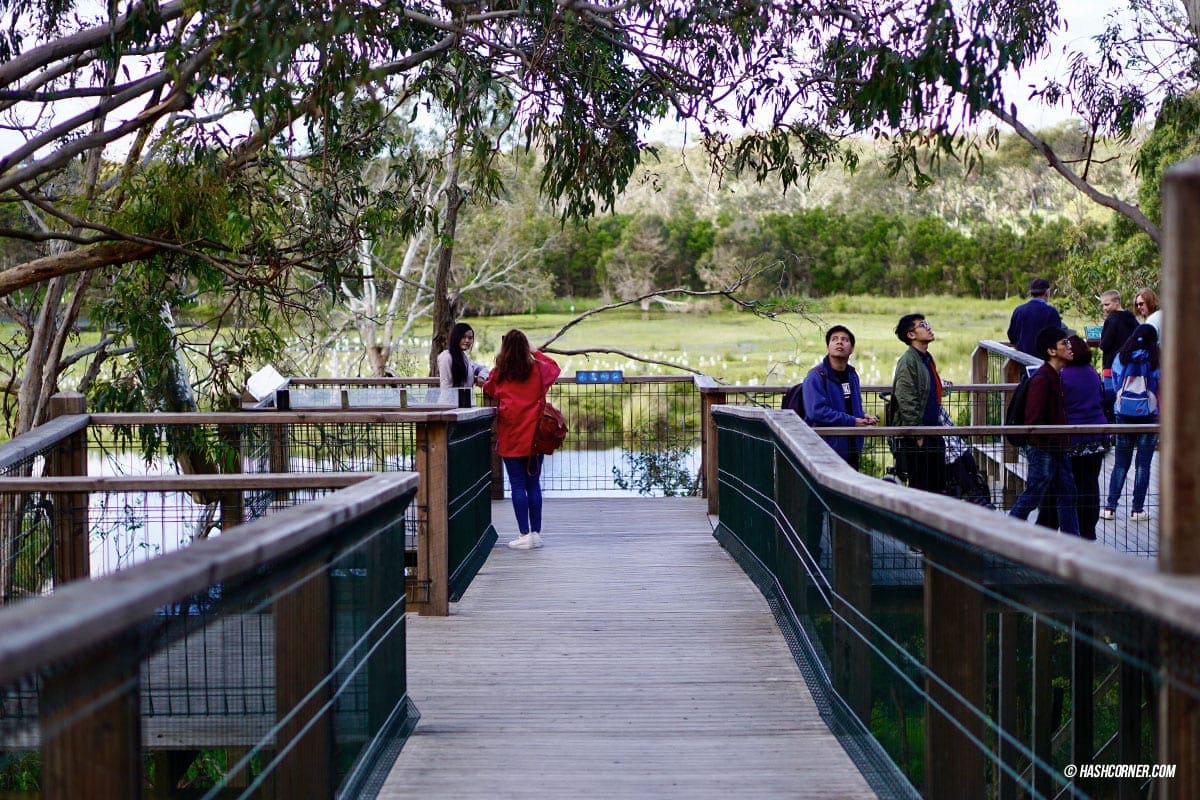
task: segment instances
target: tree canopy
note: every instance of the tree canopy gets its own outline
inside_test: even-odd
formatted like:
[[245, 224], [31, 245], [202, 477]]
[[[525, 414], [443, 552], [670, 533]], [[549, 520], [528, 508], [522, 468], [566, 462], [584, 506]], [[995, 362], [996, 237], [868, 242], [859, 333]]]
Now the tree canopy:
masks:
[[[1163, 105], [1196, 89], [1196, 34], [1176, 0], [1129, 0], [1130, 11], [1108, 26], [1097, 57], [1076, 56], [1069, 73], [1030, 89], [1036, 100], [1069, 108], [1083, 123], [1067, 150], [1026, 127], [1005, 91], [1005, 77], [1030, 67], [1066, 23], [1053, 0], [633, 0], [617, 3], [560, 0], [419, 2], [275, 0], [135, 0], [123, 6], [56, 0], [0, 0], [0, 303], [29, 331], [22, 403], [41, 407], [64, 360], [65, 333], [85, 308], [113, 334], [94, 354], [91, 375], [107, 352], [133, 334], [162, 343], [174, 338], [170, 308], [201, 294], [222, 299], [214, 313], [250, 327], [277, 309], [308, 309], [312, 293], [334, 294], [361, 263], [363, 243], [426, 227], [443, 240], [440, 258], [449, 262], [460, 204], [500, 196], [505, 184], [493, 158], [498, 151], [535, 151], [541, 192], [567, 227], [612, 208], [647, 153], [641, 134], [657, 118], [672, 117], [697, 123], [718, 176], [751, 176], [793, 190], [830, 165], [856, 166], [862, 136], [886, 144], [890, 166], [917, 186], [929, 186], [944, 159], [974, 168], [990, 139], [979, 132], [988, 121], [1013, 129], [1047, 164], [1087, 197], [1118, 212], [1151, 243], [1161, 237], [1153, 212], [1099, 184], [1093, 144], [1103, 136], [1129, 140]], [[715, 234], [669, 213], [610, 230], [617, 246], [591, 281], [636, 292], [640, 251], [703, 250]], [[437, 118], [443, 141], [433, 148], [412, 134], [413, 123]], [[671, 275], [696, 286], [695, 256], [668, 267]], [[220, 370], [254, 358], [251, 346], [225, 354]], [[160, 358], [168, 372], [179, 358]]]

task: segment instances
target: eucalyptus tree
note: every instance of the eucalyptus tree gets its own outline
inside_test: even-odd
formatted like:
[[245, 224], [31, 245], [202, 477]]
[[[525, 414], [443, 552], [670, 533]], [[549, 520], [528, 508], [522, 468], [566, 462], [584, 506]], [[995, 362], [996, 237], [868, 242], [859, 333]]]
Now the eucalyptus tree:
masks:
[[[41, 330], [71, 330], [79, 311], [99, 295], [106, 332], [121, 340], [137, 324], [156, 319], [144, 339], [172, 339], [170, 319], [158, 310], [204, 294], [240, 298], [214, 313], [266, 322], [265, 308], [304, 309], [312, 304], [297, 288], [337, 285], [373, 224], [406, 231], [455, 212], [454, 201], [440, 211], [422, 192], [424, 172], [415, 161], [396, 160], [390, 186], [370, 188], [359, 180], [358, 164], [381, 153], [383, 124], [412, 101], [437, 103], [454, 114], [459, 143], [476, 134], [474, 97], [510, 93], [516, 122], [515, 139], [545, 156], [541, 187], [566, 217], [586, 216], [611, 205], [640, 158], [638, 129], [673, 107], [681, 114], [696, 110], [677, 101], [733, 84], [748, 66], [726, 33], [743, 25], [740, 11], [705, 5], [646, 2], [612, 5], [539, 0], [518, 4], [355, 2], [316, 3], [282, 0], [131, 3], [125, 10], [60, 0], [0, 1], [0, 107], [7, 126], [0, 158], [0, 205], [25, 218], [0, 229], [5, 241], [34, 244], [37, 255], [0, 266], [0, 297], [37, 292]], [[36, 423], [45, 412], [33, 398], [45, 396], [63, 361], [63, 337], [43, 335], [44, 345], [30, 351], [21, 385], [29, 390], [20, 428]], [[690, 14], [706, 18], [703, 29], [681, 36], [677, 20]], [[480, 169], [472, 186], [488, 180], [484, 146], [470, 167]], [[178, 363], [159, 348], [162, 365]], [[143, 385], [154, 369], [130, 379]]]
[[1093, 181], [1093, 145], [1100, 137], [1114, 137], [1135, 149], [1137, 133], [1166, 104], [1198, 88], [1197, 3], [1178, 0], [1128, 0], [1128, 8], [1111, 16], [1097, 42], [1097, 54], [1073, 53], [1066, 73], [1030, 85], [1027, 99], [1068, 110], [1082, 121], [1085, 144], [1081, 155], [1063, 153], [1024, 123], [1004, 78], [1021, 75], [1050, 51], [1053, 35], [1068, 26], [1055, 0], [844, 0], [810, 10], [780, 50], [775, 69], [738, 88], [730, 104], [739, 120], [757, 120], [756, 132], [736, 139], [708, 126], [709, 147], [722, 163], [763, 176], [778, 172], [786, 185], [837, 159], [854, 166], [858, 156], [843, 145], [848, 137], [871, 136], [888, 143], [892, 170], [907, 173], [916, 187], [932, 183], [931, 166], [950, 156], [973, 166], [1001, 127], [1010, 129], [1027, 142], [1051, 168], [1086, 197], [1122, 215], [1155, 242], [1162, 240], [1158, 224], [1133, 200], [1113, 193]]

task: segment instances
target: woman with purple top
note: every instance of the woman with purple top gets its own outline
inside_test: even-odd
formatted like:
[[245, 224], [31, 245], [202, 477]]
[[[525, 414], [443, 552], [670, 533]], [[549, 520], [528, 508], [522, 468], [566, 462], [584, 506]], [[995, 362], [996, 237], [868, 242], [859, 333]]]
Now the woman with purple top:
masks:
[[[1069, 337], [1072, 354], [1071, 361], [1060, 371], [1068, 425], [1100, 425], [1108, 423], [1103, 408], [1103, 385], [1100, 377], [1092, 365], [1092, 353], [1085, 341], [1074, 335]], [[1108, 436], [1098, 433], [1072, 435], [1068, 455], [1075, 480], [1077, 495], [1077, 510], [1081, 538], [1094, 540], [1100, 508], [1100, 493], [1099, 478], [1108, 444]]]

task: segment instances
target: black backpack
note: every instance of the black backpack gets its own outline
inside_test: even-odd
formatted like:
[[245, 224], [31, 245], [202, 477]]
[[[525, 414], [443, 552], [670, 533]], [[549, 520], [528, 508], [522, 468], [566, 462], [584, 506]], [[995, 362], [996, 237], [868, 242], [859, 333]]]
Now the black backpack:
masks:
[[803, 383], [801, 382], [790, 387], [784, 394], [781, 404], [781, 408], [793, 410], [803, 421], [805, 418], [803, 400]]
[[[1027, 379], [1019, 383], [1007, 407], [1004, 422], [1005, 426], [1022, 426], [1026, 424], [1025, 415], [1029, 385], [1031, 381]], [[1029, 444], [1027, 434], [1011, 433], [1004, 435], [1008, 443], [1016, 447], [1022, 447]]]

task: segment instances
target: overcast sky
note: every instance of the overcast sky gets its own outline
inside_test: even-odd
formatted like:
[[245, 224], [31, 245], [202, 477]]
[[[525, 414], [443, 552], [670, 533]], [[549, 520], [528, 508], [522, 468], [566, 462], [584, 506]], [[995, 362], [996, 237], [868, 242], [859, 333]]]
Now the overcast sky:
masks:
[[[1128, 5], [1128, 0], [1058, 0], [1061, 18], [1067, 21], [1067, 29], [1058, 34], [1047, 57], [1023, 72], [1020, 76], [1013, 75], [1004, 83], [1009, 102], [1017, 105], [1019, 119], [1032, 129], [1050, 126], [1072, 116], [1069, 109], [1059, 108], [1049, 109], [1028, 101], [1030, 84], [1039, 85], [1045, 76], [1065, 74], [1069, 64], [1066, 51], [1093, 50], [1092, 38], [1102, 31], [1109, 12]], [[684, 141], [684, 130], [675, 120], [664, 120], [651, 128], [645, 137], [647, 141], [665, 143], [671, 146], [680, 146]], [[695, 127], [687, 129], [688, 143], [696, 143]]]

